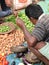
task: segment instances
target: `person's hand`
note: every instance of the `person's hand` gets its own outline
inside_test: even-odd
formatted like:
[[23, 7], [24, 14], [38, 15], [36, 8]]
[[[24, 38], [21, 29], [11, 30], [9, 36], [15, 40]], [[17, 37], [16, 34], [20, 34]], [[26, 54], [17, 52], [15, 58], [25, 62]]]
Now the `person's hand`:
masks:
[[13, 14], [16, 18], [18, 15], [18, 11], [13, 10]]
[[25, 26], [24, 23], [19, 17], [18, 17], [17, 16], [16, 23], [22, 30]]
[[35, 49], [38, 49], [36, 50], [40, 49], [46, 45], [46, 43], [44, 42], [40, 42], [36, 44]]
[[13, 6], [12, 5], [11, 0], [5, 0], [6, 5], [9, 7]]

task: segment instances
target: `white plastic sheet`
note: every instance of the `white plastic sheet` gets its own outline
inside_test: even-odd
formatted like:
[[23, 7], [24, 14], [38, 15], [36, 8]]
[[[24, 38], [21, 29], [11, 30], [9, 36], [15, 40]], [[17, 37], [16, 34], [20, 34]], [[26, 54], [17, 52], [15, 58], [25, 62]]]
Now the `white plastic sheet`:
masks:
[[33, 0], [13, 0], [13, 8], [16, 10], [23, 8], [24, 8], [33, 2], [31, 1]]

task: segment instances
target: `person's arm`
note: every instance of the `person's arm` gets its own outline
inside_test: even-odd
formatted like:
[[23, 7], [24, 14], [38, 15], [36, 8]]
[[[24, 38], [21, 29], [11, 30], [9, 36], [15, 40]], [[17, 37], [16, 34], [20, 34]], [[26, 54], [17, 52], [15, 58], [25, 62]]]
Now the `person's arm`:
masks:
[[30, 34], [26, 28], [23, 21], [19, 18], [17, 18], [16, 23], [19, 27], [23, 30], [25, 38], [28, 43], [29, 46], [35, 46], [36, 42], [37, 44], [37, 39]]
[[32, 33], [32, 35], [29, 33], [24, 24], [22, 20], [18, 18], [17, 17], [17, 22], [18, 26], [22, 29], [25, 35], [25, 37], [27, 41], [30, 46], [34, 46], [38, 43], [37, 42], [43, 41], [43, 40], [46, 36], [46, 32], [45, 25], [41, 22], [37, 22], [34, 29]]
[[27, 41], [29, 46], [35, 46], [37, 42], [37, 39], [29, 33], [25, 26], [24, 26], [22, 30], [23, 30], [25, 37], [26, 41]]
[[30, 47], [31, 52], [33, 52], [38, 58], [40, 60], [46, 64], [47, 65], [49, 65], [49, 60], [46, 60], [48, 59], [44, 57], [39, 51], [32, 47]]

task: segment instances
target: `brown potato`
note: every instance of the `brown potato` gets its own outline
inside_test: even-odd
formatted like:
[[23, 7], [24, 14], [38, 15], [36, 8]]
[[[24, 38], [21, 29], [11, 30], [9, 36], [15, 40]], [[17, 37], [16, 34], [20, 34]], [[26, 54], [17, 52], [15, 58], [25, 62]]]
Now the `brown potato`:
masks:
[[11, 53], [10, 48], [10, 47], [22, 44], [24, 41], [24, 35], [22, 31], [20, 30], [16, 30], [8, 34], [0, 35], [0, 53], [9, 53], [7, 54]]

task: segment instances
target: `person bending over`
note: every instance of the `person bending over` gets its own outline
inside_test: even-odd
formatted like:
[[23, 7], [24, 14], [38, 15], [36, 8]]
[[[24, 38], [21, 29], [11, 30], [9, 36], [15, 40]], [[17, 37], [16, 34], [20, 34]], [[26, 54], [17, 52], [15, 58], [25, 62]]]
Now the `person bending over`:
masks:
[[49, 48], [49, 15], [48, 14], [44, 14], [44, 13], [41, 7], [39, 7], [41, 6], [36, 4], [32, 4], [28, 6], [25, 8], [25, 13], [33, 24], [35, 24], [35, 27], [31, 35], [26, 28], [26, 27], [23, 21], [19, 18], [16, 19], [16, 24], [23, 30], [25, 37], [26, 40], [28, 44], [28, 47], [34, 47], [36, 49], [49, 60], [49, 53], [47, 52]]

